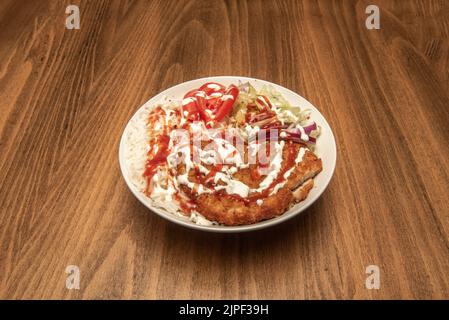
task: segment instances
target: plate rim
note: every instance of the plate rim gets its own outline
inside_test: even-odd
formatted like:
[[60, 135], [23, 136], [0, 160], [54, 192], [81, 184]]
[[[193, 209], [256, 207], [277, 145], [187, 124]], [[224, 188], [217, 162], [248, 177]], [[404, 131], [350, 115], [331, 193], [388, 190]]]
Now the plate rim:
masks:
[[[274, 226], [296, 217], [306, 210], [320, 198], [329, 185], [335, 172], [337, 157], [337, 150], [335, 137], [331, 127], [323, 115], [316, 106], [299, 94], [281, 85], [262, 79], [243, 76], [210, 76], [189, 80], [172, 86], [162, 91], [151, 97], [136, 110], [126, 124], [123, 130], [120, 141], [118, 153], [120, 170], [124, 180], [128, 188], [132, 193], [145, 207], [159, 216], [176, 224], [192, 229], [209, 232], [224, 233], [236, 233], [254, 231]], [[327, 165], [331, 165], [329, 177], [324, 181], [325, 185], [319, 189], [314, 199], [297, 210], [297, 212], [292, 212], [286, 215], [285, 213], [277, 217], [252, 224], [236, 226], [229, 226], [215, 225], [209, 226], [196, 224], [188, 220], [184, 220], [174, 214], [159, 208], [150, 206], [144, 198], [145, 197], [130, 180], [125, 167], [124, 156], [125, 135], [131, 122], [139, 111], [153, 99], [157, 100], [167, 95], [167, 92], [174, 90], [178, 87], [191, 84], [190, 83], [201, 81], [212, 81], [219, 82], [223, 80], [259, 81], [263, 83], [280, 87], [293, 95], [295, 95], [306, 101], [320, 114], [329, 130], [333, 150], [331, 162]]]

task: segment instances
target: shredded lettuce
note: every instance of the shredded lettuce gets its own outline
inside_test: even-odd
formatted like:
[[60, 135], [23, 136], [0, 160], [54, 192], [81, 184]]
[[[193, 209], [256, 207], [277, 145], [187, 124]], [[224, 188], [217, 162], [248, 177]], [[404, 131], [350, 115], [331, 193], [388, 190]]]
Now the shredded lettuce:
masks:
[[273, 86], [264, 85], [260, 91], [260, 94], [267, 96], [272, 104], [274, 110], [277, 114], [278, 118], [283, 122], [288, 123], [296, 123], [301, 124], [307, 120], [310, 114], [310, 110], [303, 110], [298, 106], [294, 106], [289, 103]]
[[293, 106], [272, 86], [264, 85], [259, 92], [248, 82], [239, 84], [240, 92], [234, 108], [233, 114], [238, 123], [243, 123], [245, 120], [246, 109], [248, 104], [253, 103], [257, 105], [257, 98], [260, 94], [266, 96], [270, 101], [273, 107], [273, 111], [276, 113], [279, 120], [284, 123], [289, 123], [302, 124], [309, 118], [310, 110], [303, 110], [298, 106]]
[[[282, 131], [288, 134], [282, 138], [285, 140], [299, 141], [308, 144], [309, 148], [313, 149], [317, 138], [320, 135], [321, 129], [314, 121], [310, 120], [311, 109], [302, 109], [298, 106], [290, 104], [272, 85], [265, 85], [258, 91], [248, 82], [246, 83], [239, 83], [239, 95], [234, 106], [232, 115], [236, 121], [242, 128], [254, 125], [259, 126], [263, 123], [273, 121], [273, 117], [282, 124]], [[254, 122], [254, 113], [251, 117], [252, 124], [246, 124], [246, 116], [248, 109], [248, 105], [252, 105], [260, 110], [262, 117]], [[267, 104], [263, 101], [268, 99], [271, 105], [271, 111], [275, 113], [275, 118], [272, 113], [266, 118], [263, 117]], [[308, 138], [303, 138], [302, 130]], [[302, 127], [301, 131], [299, 128]]]

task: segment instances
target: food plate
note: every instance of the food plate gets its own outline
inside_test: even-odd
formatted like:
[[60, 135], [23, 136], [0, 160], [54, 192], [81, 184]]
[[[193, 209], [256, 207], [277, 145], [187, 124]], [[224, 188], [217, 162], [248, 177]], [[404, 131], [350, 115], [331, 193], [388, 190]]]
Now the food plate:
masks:
[[[252, 78], [233, 76], [219, 76], [198, 79], [185, 82], [170, 88], [158, 94], [145, 103], [134, 115], [127, 125], [122, 135], [119, 150], [119, 160], [121, 171], [127, 185], [136, 198], [149, 209], [165, 219], [180, 225], [198, 230], [214, 232], [241, 232], [262, 229], [278, 224], [292, 218], [305, 210], [317, 200], [327, 187], [333, 175], [336, 163], [336, 145], [334, 136], [330, 127], [323, 115], [309, 102], [299, 95], [290, 90], [267, 81]], [[125, 155], [126, 144], [129, 131], [133, 130], [132, 123], [137, 121], [143, 110], [154, 107], [163, 100], [181, 100], [184, 94], [209, 82], [217, 82], [226, 86], [233, 84], [249, 82], [254, 88], [259, 89], [265, 85], [271, 86], [285, 98], [290, 104], [298, 106], [302, 109], [309, 109], [311, 118], [320, 126], [321, 130], [319, 137], [316, 142], [314, 153], [322, 160], [322, 172], [317, 175], [314, 179], [314, 186], [305, 200], [294, 205], [287, 211], [281, 215], [271, 219], [252, 224], [235, 226], [215, 225], [203, 225], [197, 224], [184, 217], [176, 215], [161, 208], [153, 206], [151, 200], [132, 182]]]

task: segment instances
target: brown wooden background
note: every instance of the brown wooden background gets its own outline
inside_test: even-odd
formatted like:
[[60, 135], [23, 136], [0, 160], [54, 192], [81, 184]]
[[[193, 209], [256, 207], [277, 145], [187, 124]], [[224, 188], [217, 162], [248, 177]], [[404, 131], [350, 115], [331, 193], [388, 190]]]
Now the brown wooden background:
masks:
[[[80, 1], [81, 30], [65, 30], [65, 9], [69, 2], [1, 0], [0, 11], [0, 298], [211, 298], [449, 298], [449, 124], [449, 1], [330, 1]], [[281, 84], [303, 95], [320, 109], [334, 129], [338, 148], [338, 163], [334, 177], [326, 193], [304, 215], [272, 229], [248, 234], [218, 235], [188, 230], [166, 222], [143, 207], [126, 188], [118, 167], [118, 143], [126, 122], [141, 104], [161, 90], [190, 79], [216, 75], [240, 75], [261, 78]], [[381, 267], [381, 289], [365, 289], [365, 267], [373, 263]], [[81, 290], [65, 289], [65, 268], [72, 263], [81, 269]], [[366, 5], [377, 4], [381, 11], [381, 30], [365, 29]]]

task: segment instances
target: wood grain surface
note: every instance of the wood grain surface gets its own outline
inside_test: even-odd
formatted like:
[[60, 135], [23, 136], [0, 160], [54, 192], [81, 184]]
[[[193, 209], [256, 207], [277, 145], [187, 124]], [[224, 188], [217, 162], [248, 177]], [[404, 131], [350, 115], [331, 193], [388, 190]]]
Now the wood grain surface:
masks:
[[[449, 1], [339, 1], [335, 0], [285, 1], [73, 1], [1, 0], [0, 11], [0, 297], [9, 299], [26, 298], [78, 299], [165, 298], [338, 299], [449, 298]], [[292, 89], [311, 101], [327, 118], [336, 136], [338, 152], [336, 173], [326, 192], [305, 214], [272, 229], [244, 234], [222, 235], [192, 231], [167, 222], [149, 211], [132, 196], [120, 174], [118, 159], [119, 139], [130, 116], [148, 99], [164, 89], [186, 80], [215, 75], [239, 75], [265, 79]], [[81, 13], [80, 30], [65, 29], [66, 5], [78, 3]], [[380, 9], [381, 30], [368, 30], [365, 26], [367, 4], [376, 4]], [[380, 269], [380, 290], [367, 290], [365, 267], [376, 264]], [[80, 290], [66, 289], [66, 266], [77, 265], [80, 270]]]

